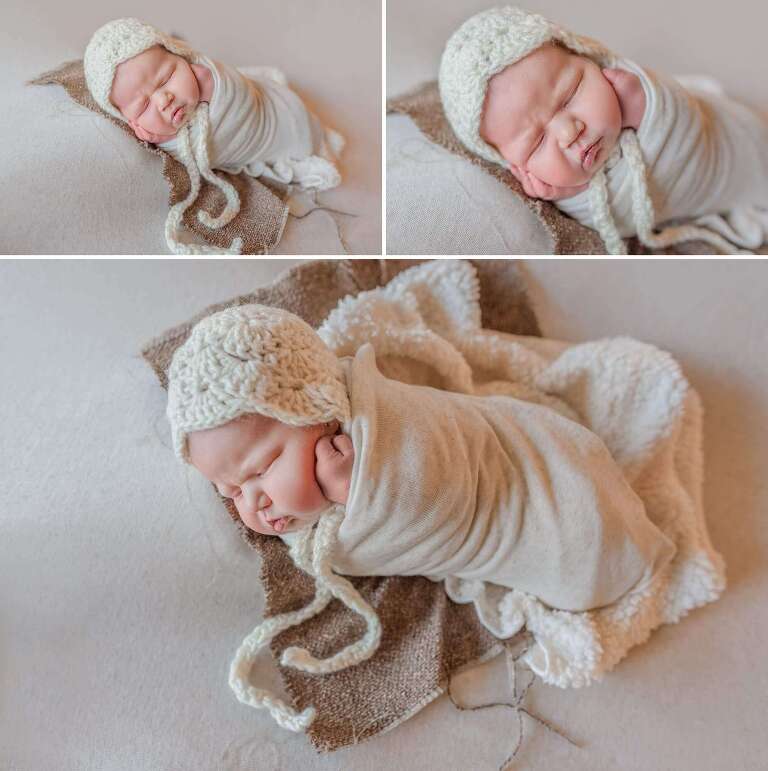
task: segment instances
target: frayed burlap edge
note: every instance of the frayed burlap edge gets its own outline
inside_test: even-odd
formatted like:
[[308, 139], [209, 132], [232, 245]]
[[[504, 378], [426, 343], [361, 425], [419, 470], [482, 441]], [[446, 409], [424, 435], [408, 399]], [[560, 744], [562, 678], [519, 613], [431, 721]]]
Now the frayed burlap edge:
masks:
[[[185, 227], [210, 245], [226, 250], [236, 236], [243, 239], [243, 254], [257, 255], [266, 254], [277, 245], [282, 237], [288, 215], [288, 208], [285, 202], [261, 182], [243, 173], [235, 175], [216, 171], [235, 186], [240, 198], [240, 212], [228, 225], [216, 230], [208, 229], [197, 220], [197, 212], [203, 208], [215, 217], [222, 211], [226, 202], [223, 194], [213, 185], [202, 179], [200, 193], [194, 204], [186, 210], [183, 220]], [[73, 60], [28, 81], [28, 85], [45, 85], [54, 84], [62, 86], [73, 101], [110, 121], [150, 152], [162, 158], [162, 173], [170, 188], [169, 207], [186, 198], [190, 188], [190, 181], [185, 168], [169, 154], [156, 146], [138, 139], [127, 124], [117, 120], [100, 109], [91, 96], [86, 85], [82, 60]]]
[[[312, 703], [318, 715], [308, 730], [309, 740], [318, 751], [326, 752], [363, 741], [400, 724], [443, 692], [448, 677], [501, 651], [501, 644], [479, 623], [472, 604], [458, 605], [448, 599], [441, 585], [425, 578], [371, 577], [351, 580], [380, 616], [384, 630], [380, 648], [372, 659], [340, 673], [316, 676], [279, 666], [281, 677], [295, 709], [301, 710]], [[175, 349], [185, 341], [196, 321], [225, 307], [256, 302], [288, 309], [316, 328], [343, 297], [384, 285], [400, 272], [425, 260], [319, 260], [292, 267], [267, 286], [210, 307], [151, 341], [141, 353], [167, 389], [167, 370]], [[473, 260], [480, 280], [483, 327], [514, 333], [536, 335], [541, 334], [516, 264], [513, 260]], [[261, 578], [266, 598], [266, 616], [303, 607], [314, 595], [313, 581], [294, 566], [281, 540], [259, 535], [244, 527], [230, 501], [221, 499], [244, 539], [262, 555]], [[316, 656], [328, 656], [364, 633], [363, 621], [334, 600], [321, 614], [275, 638], [271, 647], [276, 663], [282, 650], [291, 644], [306, 647]], [[233, 653], [241, 635], [259, 620], [243, 618], [243, 628], [221, 631], [233, 635]]]
[[[436, 80], [421, 85], [401, 96], [387, 100], [387, 112], [407, 115], [427, 138], [454, 154], [467, 160], [483, 169], [507, 187], [527, 205], [550, 234], [553, 240], [553, 255], [588, 254], [606, 255], [605, 246], [597, 232], [582, 225], [562, 212], [550, 202], [532, 198], [525, 194], [520, 183], [509, 171], [468, 151], [455, 135], [444, 114]], [[638, 255], [687, 254], [712, 254], [712, 245], [697, 240], [678, 244], [663, 250], [650, 250], [635, 237], [627, 240], [627, 254]]]

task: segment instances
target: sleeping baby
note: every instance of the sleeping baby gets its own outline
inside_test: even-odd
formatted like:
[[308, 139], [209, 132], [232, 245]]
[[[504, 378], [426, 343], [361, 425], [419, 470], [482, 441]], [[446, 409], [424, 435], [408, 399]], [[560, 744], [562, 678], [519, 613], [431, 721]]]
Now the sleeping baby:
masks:
[[168, 413], [177, 454], [214, 483], [221, 494], [232, 499], [245, 526], [257, 532], [291, 539], [340, 508], [344, 509], [332, 549], [332, 570], [345, 575], [422, 575], [437, 580], [452, 576], [489, 582], [529, 593], [553, 608], [576, 612], [604, 606], [653, 578], [672, 558], [676, 547], [647, 517], [644, 506], [601, 440], [588, 429], [554, 409], [507, 396], [466, 395], [392, 380], [379, 372], [373, 347], [365, 343], [353, 357], [337, 358], [310, 326], [284, 310], [249, 304], [216, 313], [199, 322], [175, 354], [169, 372]]
[[219, 228], [230, 222], [239, 211], [239, 198], [232, 185], [211, 170], [218, 169], [235, 174], [241, 172], [305, 190], [319, 191], [338, 186], [341, 177], [334, 163], [344, 144], [341, 135], [325, 127], [288, 86], [284, 75], [277, 69], [266, 67], [237, 69], [192, 50], [186, 43], [134, 18], [112, 20], [94, 33], [84, 54], [84, 69], [89, 91], [101, 108], [114, 117], [127, 123], [139, 139], [156, 144], [185, 166], [192, 184], [188, 198], [172, 207], [165, 230], [169, 245], [174, 252], [188, 251], [176, 236], [184, 212], [197, 198], [201, 177], [220, 188], [228, 200], [223, 212], [216, 218], [200, 211], [200, 220], [208, 227]]
[[[529, 196], [553, 201], [560, 210], [599, 232], [611, 254], [625, 253], [623, 239], [635, 235], [650, 248], [661, 248], [690, 239], [701, 239], [728, 253], [739, 253], [736, 247], [757, 248], [768, 238], [768, 116], [725, 96], [715, 83], [699, 79], [673, 80], [615, 55], [598, 42], [566, 31], [538, 15], [513, 7], [489, 9], [470, 18], [450, 37], [441, 60], [439, 84], [445, 114], [462, 143], [475, 154], [510, 169]], [[684, 218], [694, 220], [696, 224], [666, 226], [660, 233], [653, 227]]]

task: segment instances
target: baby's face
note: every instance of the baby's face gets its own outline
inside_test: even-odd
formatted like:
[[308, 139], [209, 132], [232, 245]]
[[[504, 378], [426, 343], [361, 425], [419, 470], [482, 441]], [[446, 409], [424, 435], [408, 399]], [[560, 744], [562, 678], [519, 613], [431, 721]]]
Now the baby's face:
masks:
[[[587, 182], [607, 159], [620, 134], [622, 117], [618, 98], [611, 84], [594, 62], [553, 45], [546, 45], [490, 78], [480, 129], [482, 138], [497, 149], [507, 162], [526, 170], [544, 182], [557, 187], [573, 187]], [[597, 142], [596, 148], [586, 151]]]
[[147, 141], [162, 142], [172, 138], [192, 113], [200, 100], [199, 83], [191, 65], [184, 58], [171, 53], [161, 46], [155, 46], [117, 66], [110, 97], [111, 101], [126, 119], [139, 138], [156, 137]]
[[323, 435], [333, 434], [338, 424], [295, 427], [261, 415], [250, 415], [211, 429], [193, 432], [188, 437], [189, 456], [193, 465], [209, 480], [214, 483], [221, 494], [232, 499], [243, 522], [250, 529], [263, 534], [272, 535], [302, 528], [314, 522], [330, 504], [321, 491], [315, 472], [317, 442]]

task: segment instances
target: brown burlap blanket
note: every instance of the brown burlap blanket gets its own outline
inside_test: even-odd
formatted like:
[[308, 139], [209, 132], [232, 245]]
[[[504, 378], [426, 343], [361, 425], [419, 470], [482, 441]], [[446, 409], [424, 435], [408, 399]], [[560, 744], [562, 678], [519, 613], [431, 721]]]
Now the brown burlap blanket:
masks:
[[[605, 246], [596, 231], [586, 227], [563, 213], [551, 202], [531, 198], [525, 194], [520, 183], [509, 171], [485, 160], [467, 150], [455, 135], [444, 114], [436, 81], [430, 81], [399, 97], [387, 101], [387, 112], [408, 115], [428, 139], [485, 170], [507, 187], [531, 209], [553, 238], [553, 254], [606, 254]], [[712, 254], [712, 246], [702, 241], [690, 241], [661, 250], [651, 250], [635, 237], [627, 240], [627, 254]], [[759, 250], [760, 254], [768, 252], [768, 243]]]
[[[233, 184], [240, 197], [240, 212], [228, 225], [216, 230], [208, 229], [197, 220], [197, 212], [202, 209], [216, 216], [222, 211], [226, 202], [220, 190], [203, 179], [200, 192], [194, 204], [187, 209], [183, 218], [184, 226], [211, 246], [227, 250], [235, 236], [243, 240], [242, 254], [266, 254], [280, 242], [288, 214], [288, 206], [277, 194], [256, 179], [244, 173], [234, 175], [217, 171]], [[59, 84], [76, 103], [93, 111], [117, 126], [150, 152], [162, 158], [162, 173], [170, 188], [169, 207], [186, 198], [190, 188], [190, 181], [184, 166], [167, 153], [154, 145], [138, 139], [127, 124], [117, 120], [100, 109], [91, 96], [85, 81], [82, 59], [66, 63], [28, 82], [32, 85]]]
[[[362, 741], [407, 719], [445, 690], [448, 676], [458, 669], [496, 654], [503, 646], [478, 621], [473, 605], [451, 603], [440, 584], [421, 577], [368, 577], [350, 579], [379, 616], [383, 629], [381, 645], [372, 659], [334, 674], [312, 675], [277, 665], [295, 710], [314, 705], [318, 715], [306, 733], [317, 750], [330, 751]], [[341, 298], [387, 284], [395, 275], [423, 260], [324, 260], [305, 263], [290, 269], [271, 284], [207, 308], [188, 321], [165, 332], [142, 349], [143, 356], [155, 371], [163, 387], [167, 388], [167, 369], [176, 348], [184, 342], [197, 321], [228, 306], [255, 302], [282, 308], [295, 313], [317, 328]], [[473, 262], [480, 280], [482, 319], [484, 328], [525, 335], [540, 335], [538, 323], [526, 295], [524, 283], [514, 260], [479, 260]], [[294, 565], [282, 540], [257, 534], [245, 528], [229, 500], [220, 499], [247, 542], [261, 554], [267, 616], [294, 610], [307, 604], [314, 597], [314, 582]], [[270, 648], [277, 663], [284, 648], [295, 645], [309, 648], [315, 656], [326, 657], [361, 636], [365, 622], [334, 599], [323, 613], [275, 637]]]

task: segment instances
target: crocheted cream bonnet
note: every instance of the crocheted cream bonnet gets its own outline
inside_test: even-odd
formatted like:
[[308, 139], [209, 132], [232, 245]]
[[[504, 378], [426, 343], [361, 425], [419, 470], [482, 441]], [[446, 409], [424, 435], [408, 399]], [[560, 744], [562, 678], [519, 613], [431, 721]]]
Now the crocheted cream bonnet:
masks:
[[[190, 191], [186, 198], [172, 206], [166, 219], [165, 232], [167, 244], [172, 252], [178, 254], [207, 254], [240, 253], [243, 239], [235, 238], [227, 251], [207, 246], [183, 243], [178, 238], [184, 212], [195, 202], [200, 190], [202, 177], [219, 188], [226, 197], [226, 206], [217, 218], [202, 210], [198, 212], [198, 220], [208, 228], [218, 229], [228, 224], [240, 211], [239, 195], [230, 183], [213, 173], [210, 167], [208, 152], [209, 122], [208, 103], [199, 102], [192, 116], [178, 131], [179, 151], [190, 180]], [[183, 42], [135, 18], [123, 18], [107, 22], [92, 35], [85, 52], [83, 64], [86, 82], [92, 96], [102, 110], [120, 121], [128, 121], [111, 102], [110, 95], [117, 66], [156, 45], [160, 45], [192, 64], [200, 63], [198, 54]], [[194, 135], [198, 141], [191, 142]]]
[[[312, 425], [336, 419], [343, 425], [350, 420], [350, 404], [342, 368], [338, 358], [308, 324], [290, 312], [264, 305], [252, 304], [232, 307], [204, 318], [193, 329], [187, 341], [175, 351], [169, 370], [167, 415], [171, 425], [174, 449], [178, 457], [188, 463], [187, 437], [190, 432], [219, 426], [247, 413], [258, 413], [295, 426]], [[370, 658], [378, 648], [382, 627], [375, 612], [346, 578], [336, 575], [331, 567], [333, 549], [345, 507], [331, 503], [314, 527], [307, 527], [284, 538], [290, 545], [290, 556], [298, 567], [315, 578], [315, 598], [303, 608], [264, 619], [243, 641], [230, 664], [229, 685], [241, 702], [255, 708], [266, 708], [281, 727], [294, 731], [304, 731], [316, 717], [311, 705], [299, 713], [268, 690], [251, 685], [249, 675], [256, 655], [276, 634], [321, 612], [334, 597], [365, 618], [367, 630], [362, 637], [326, 659], [317, 659], [305, 649], [294, 647], [284, 650], [280, 663], [314, 674], [335, 672]]]
[[232, 307], [206, 317], [195, 326], [186, 342], [175, 351], [168, 374], [169, 380], [167, 414], [171, 426], [174, 450], [179, 458], [188, 462], [186, 437], [190, 432], [217, 427], [246, 414], [258, 413], [295, 426], [314, 425], [336, 419], [343, 423], [349, 419], [351, 409], [339, 360], [310, 326], [296, 315], [282, 309], [255, 304]]
[[[591, 59], [602, 68], [618, 67], [619, 58], [598, 41], [572, 33], [541, 16], [516, 7], [507, 6], [483, 11], [466, 20], [450, 37], [443, 52], [439, 72], [439, 89], [445, 114], [458, 138], [471, 151], [489, 161], [507, 167], [507, 163], [496, 149], [484, 141], [480, 135], [480, 123], [489, 80], [508, 66], [518, 61], [548, 42], [559, 42], [573, 52]], [[626, 254], [626, 248], [613, 219], [609, 206], [605, 167], [613, 165], [623, 152], [631, 171], [633, 187], [633, 214], [638, 236], [643, 243], [652, 248], [662, 248], [682, 241], [701, 238], [730, 253], [734, 247], [710, 231], [690, 225], [666, 228], [661, 233], [654, 233], [655, 213], [647, 186], [645, 165], [635, 131], [625, 128], [611, 156], [592, 178], [589, 187], [590, 205], [597, 230], [610, 254]]]

